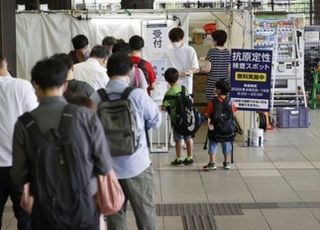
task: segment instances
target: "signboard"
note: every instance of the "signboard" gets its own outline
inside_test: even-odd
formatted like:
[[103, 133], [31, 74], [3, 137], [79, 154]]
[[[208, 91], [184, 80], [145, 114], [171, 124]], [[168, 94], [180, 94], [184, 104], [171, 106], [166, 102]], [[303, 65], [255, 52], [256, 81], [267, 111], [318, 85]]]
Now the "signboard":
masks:
[[268, 50], [233, 49], [231, 51], [231, 73], [230, 77], [231, 89], [231, 93], [230, 95], [238, 110], [255, 111], [268, 111], [270, 106], [271, 80], [272, 56], [272, 51]]
[[167, 23], [147, 23], [146, 27], [147, 29], [147, 37], [145, 38], [145, 42], [146, 44], [145, 49], [152, 50], [154, 50], [154, 52], [165, 52], [168, 46], [168, 27]]

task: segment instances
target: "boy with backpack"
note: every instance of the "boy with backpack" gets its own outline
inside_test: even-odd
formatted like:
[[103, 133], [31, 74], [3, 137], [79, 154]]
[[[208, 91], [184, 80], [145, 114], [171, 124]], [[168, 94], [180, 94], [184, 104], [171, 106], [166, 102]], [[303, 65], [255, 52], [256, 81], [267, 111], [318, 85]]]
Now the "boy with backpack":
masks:
[[[174, 68], [168, 68], [165, 73], [165, 79], [171, 87], [166, 93], [162, 105], [162, 110], [167, 111], [169, 114], [173, 128], [174, 137], [175, 143], [176, 155], [176, 159], [170, 163], [175, 166], [191, 165], [194, 164], [193, 156], [193, 144], [192, 135], [196, 132], [200, 125], [200, 117], [198, 113], [194, 107], [191, 99], [186, 88], [180, 85], [178, 81], [179, 77], [179, 72]], [[187, 149], [187, 156], [183, 161], [181, 157], [182, 145], [182, 140], [185, 140]]]
[[217, 96], [212, 99], [208, 104], [204, 110], [202, 114], [208, 118], [208, 130], [209, 148], [208, 152], [209, 156], [209, 163], [202, 168], [208, 171], [217, 169], [215, 161], [215, 156], [218, 149], [218, 145], [220, 142], [224, 156], [223, 169], [230, 169], [230, 157], [232, 153], [233, 149], [232, 142], [235, 136], [235, 123], [234, 114], [236, 110], [235, 104], [231, 102], [229, 97], [227, 96], [231, 88], [229, 82], [222, 79], [216, 82], [215, 87], [215, 93]]

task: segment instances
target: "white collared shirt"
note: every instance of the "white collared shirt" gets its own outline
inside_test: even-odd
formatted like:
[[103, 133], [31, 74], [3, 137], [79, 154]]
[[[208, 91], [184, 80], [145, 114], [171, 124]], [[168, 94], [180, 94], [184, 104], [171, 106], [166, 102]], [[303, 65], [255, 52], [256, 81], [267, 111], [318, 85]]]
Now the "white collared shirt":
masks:
[[25, 80], [21, 79], [14, 78], [10, 76], [0, 76], [0, 131], [1, 135], [0, 140], [0, 167], [8, 167], [12, 166], [12, 140], [13, 136], [14, 126], [19, 116], [25, 112], [30, 111], [34, 109], [38, 106], [37, 98], [31, 83]]
[[92, 87], [93, 87], [95, 91], [101, 88], [105, 88], [109, 80], [109, 78], [106, 72], [107, 72], [106, 68], [100, 65], [100, 63], [94, 58], [89, 58], [87, 61], [74, 65], [74, 79], [86, 82]]
[[[198, 68], [199, 70], [199, 65], [197, 55], [195, 49], [188, 45], [184, 44], [180, 47], [172, 48], [167, 51], [164, 56], [167, 60], [168, 69], [170, 67], [176, 68], [179, 72], [185, 72], [190, 70], [193, 68]], [[180, 84], [185, 86], [190, 94], [192, 94], [193, 90], [193, 76], [188, 76], [180, 80]]]

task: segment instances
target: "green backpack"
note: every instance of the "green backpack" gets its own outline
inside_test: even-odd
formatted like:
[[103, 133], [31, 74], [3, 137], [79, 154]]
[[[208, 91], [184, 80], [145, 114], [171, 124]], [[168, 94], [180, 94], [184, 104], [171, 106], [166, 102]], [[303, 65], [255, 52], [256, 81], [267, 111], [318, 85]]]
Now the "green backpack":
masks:
[[130, 155], [134, 153], [137, 149], [139, 145], [140, 138], [137, 133], [137, 128], [136, 119], [132, 107], [131, 103], [128, 99], [130, 92], [136, 88], [134, 87], [127, 87], [122, 94], [120, 99], [110, 100], [104, 88], [97, 91], [102, 101], [98, 105], [97, 113], [101, 121], [104, 128], [105, 134], [111, 150], [111, 155], [114, 157]]

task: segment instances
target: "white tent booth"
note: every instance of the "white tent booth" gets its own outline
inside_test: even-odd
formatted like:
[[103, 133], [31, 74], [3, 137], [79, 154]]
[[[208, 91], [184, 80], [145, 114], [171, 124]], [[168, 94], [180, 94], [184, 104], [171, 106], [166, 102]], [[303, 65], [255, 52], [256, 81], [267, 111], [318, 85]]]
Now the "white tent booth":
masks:
[[[89, 40], [89, 46], [92, 47], [97, 44], [101, 44], [102, 40], [105, 36], [113, 36], [116, 38], [121, 38], [127, 41], [133, 35], [139, 34], [145, 39], [144, 58], [151, 61], [156, 68], [161, 70], [157, 71], [157, 87], [153, 94], [153, 99], [160, 104], [167, 87], [162, 75], [166, 67], [166, 61], [162, 59], [163, 54], [171, 45], [168, 38], [168, 33], [170, 29], [179, 25], [185, 32], [185, 43], [190, 41], [190, 45], [194, 45], [201, 65], [211, 44], [209, 35], [204, 41], [202, 45], [192, 44], [192, 34], [198, 27], [202, 28], [204, 24], [214, 22], [218, 29], [224, 29], [228, 34], [227, 48], [251, 48], [252, 41], [251, 28], [252, 21], [251, 13], [247, 11], [240, 11], [217, 9], [184, 9], [182, 10], [139, 10], [107, 12], [108, 11], [86, 12], [57, 11], [53, 12], [20, 12], [16, 14], [17, 54], [17, 75], [19, 78], [30, 79], [30, 73], [32, 68], [37, 61], [45, 57], [51, 56], [55, 53], [67, 53], [72, 49], [71, 38], [78, 34], [83, 34], [87, 36]], [[167, 136], [168, 134], [168, 122], [163, 122], [162, 127], [151, 135], [152, 143], [151, 150], [155, 152], [164, 152], [168, 150]], [[237, 116], [244, 130], [248, 125], [249, 119], [244, 112], [239, 112]], [[155, 44], [155, 38], [159, 39], [159, 32], [161, 36], [160, 43]], [[194, 90], [194, 94], [204, 94], [204, 92]], [[157, 36], [153, 33], [157, 30]]]

